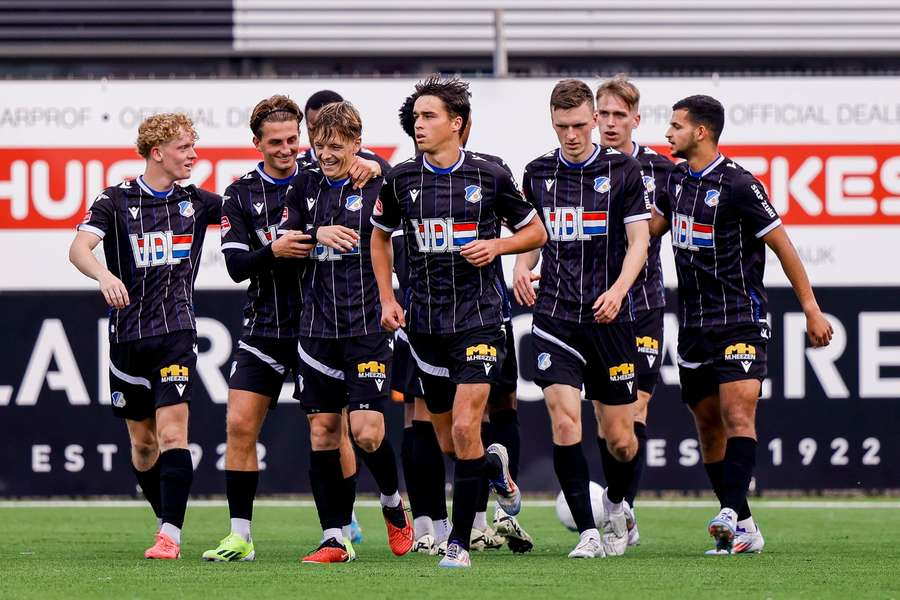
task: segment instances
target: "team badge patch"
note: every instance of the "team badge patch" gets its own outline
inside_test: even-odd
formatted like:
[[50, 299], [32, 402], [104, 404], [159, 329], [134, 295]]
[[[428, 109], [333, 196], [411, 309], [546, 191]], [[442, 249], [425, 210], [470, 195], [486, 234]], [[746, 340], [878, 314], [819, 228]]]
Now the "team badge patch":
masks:
[[749, 370], [756, 357], [756, 349], [754, 345], [743, 343], [731, 344], [725, 349], [724, 358], [727, 361], [739, 361], [746, 374]]
[[351, 195], [346, 198], [345, 207], [348, 211], [352, 211], [354, 212], [359, 211], [362, 207], [363, 203], [363, 199], [361, 195]]
[[480, 202], [482, 199], [482, 190], [480, 186], [474, 185], [470, 185], [465, 188], [465, 197], [466, 201], [474, 204]]
[[651, 193], [655, 192], [656, 186], [654, 178], [651, 176], [643, 176], [643, 180], [644, 186], [647, 192]]
[[383, 214], [383, 205], [381, 200], [380, 198], [376, 200], [373, 211], [373, 215], [376, 216], [382, 216]]
[[195, 212], [193, 205], [191, 201], [185, 200], [178, 203], [179, 212], [183, 217], [188, 218], [194, 216]]
[[123, 408], [126, 406], [126, 402], [124, 394], [120, 391], [114, 391], [111, 395], [111, 401], [114, 407], [119, 408]]
[[284, 223], [288, 220], [289, 214], [289, 210], [287, 206], [284, 206], [282, 212], [282, 213], [279, 225]]
[[707, 190], [704, 200], [705, 204], [711, 207], [716, 207], [719, 203], [720, 192], [717, 190]]
[[92, 212], [90, 210], [85, 213], [84, 219], [83, 217], [82, 224], [90, 223], [88, 222], [91, 220]]
[[220, 222], [221, 230], [221, 234], [223, 237], [228, 234], [231, 229], [231, 226], [229, 218], [227, 216], [223, 215]]
[[381, 391], [386, 379], [386, 364], [374, 360], [363, 363], [359, 363], [357, 366], [358, 372], [358, 378], [363, 379], [373, 379], [379, 391]]
[[539, 354], [537, 358], [537, 363], [538, 369], [544, 371], [548, 369], [552, 365], [551, 356], [549, 353], [544, 352]]
[[609, 177], [602, 176], [595, 178], [593, 187], [596, 192], [601, 193], [605, 193], [610, 191], [611, 185]]

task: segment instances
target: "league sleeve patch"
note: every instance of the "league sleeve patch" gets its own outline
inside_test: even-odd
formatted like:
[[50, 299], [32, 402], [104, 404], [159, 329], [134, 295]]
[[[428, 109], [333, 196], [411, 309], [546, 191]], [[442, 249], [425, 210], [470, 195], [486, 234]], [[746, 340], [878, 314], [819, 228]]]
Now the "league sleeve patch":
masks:
[[222, 237], [226, 236], [231, 229], [230, 219], [226, 216], [224, 214], [221, 218], [221, 233]]

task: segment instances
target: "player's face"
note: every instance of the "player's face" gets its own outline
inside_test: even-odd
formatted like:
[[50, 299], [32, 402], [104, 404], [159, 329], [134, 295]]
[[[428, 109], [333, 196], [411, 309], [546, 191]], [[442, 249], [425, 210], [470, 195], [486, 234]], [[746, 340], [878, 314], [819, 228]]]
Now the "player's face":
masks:
[[618, 150], [631, 152], [632, 132], [640, 123], [640, 114], [636, 108], [631, 108], [619, 97], [613, 94], [607, 93], [599, 96], [597, 109], [601, 144], [612, 147]]
[[680, 109], [673, 112], [669, 127], [666, 132], [666, 138], [669, 143], [672, 157], [689, 159], [697, 144], [697, 125], [690, 120], [687, 109]]
[[588, 102], [584, 102], [580, 106], [569, 109], [552, 109], [551, 114], [553, 127], [555, 131], [565, 158], [573, 162], [580, 162], [587, 159], [594, 149], [591, 137], [594, 129], [597, 125], [597, 114]]
[[260, 130], [261, 138], [253, 138], [254, 146], [262, 153], [265, 167], [269, 170], [279, 174], [289, 175], [295, 168], [297, 156], [299, 152], [299, 123], [293, 119], [288, 121], [263, 123]]
[[451, 142], [460, 145], [460, 136], [462, 129], [462, 118], [458, 116], [452, 117], [441, 99], [435, 96], [421, 96], [415, 102], [414, 109], [416, 142], [419, 149], [424, 152], [434, 152]]
[[190, 178], [193, 165], [197, 158], [194, 147], [195, 143], [194, 137], [190, 132], [182, 130], [178, 137], [151, 150], [151, 156], [159, 165], [164, 173], [174, 181], [184, 180]]
[[336, 180], [346, 178], [357, 154], [361, 147], [361, 139], [352, 140], [333, 136], [329, 139], [316, 138], [313, 145], [318, 161], [323, 173], [331, 179]]

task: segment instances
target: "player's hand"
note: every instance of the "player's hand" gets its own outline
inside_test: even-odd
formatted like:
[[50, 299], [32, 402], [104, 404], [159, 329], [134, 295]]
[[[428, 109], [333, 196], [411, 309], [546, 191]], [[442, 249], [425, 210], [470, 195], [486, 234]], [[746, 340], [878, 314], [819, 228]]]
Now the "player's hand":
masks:
[[496, 239], [488, 239], [486, 240], [475, 240], [464, 245], [460, 253], [469, 263], [476, 267], [483, 267], [492, 263], [494, 259], [498, 256]]
[[615, 319], [620, 310], [624, 295], [613, 288], [612, 287], [598, 297], [593, 306], [595, 321], [599, 323], [610, 323]]
[[387, 330], [391, 332], [396, 331], [397, 329], [406, 325], [404, 311], [401, 305], [397, 302], [395, 298], [390, 298], [386, 300], [382, 299], [381, 325]]
[[540, 275], [524, 267], [517, 264], [514, 270], [514, 277], [513, 290], [515, 298], [520, 305], [529, 307], [534, 306], [536, 299], [536, 294], [533, 283], [540, 280]]
[[108, 272], [99, 279], [100, 290], [109, 307], [120, 309], [128, 306], [130, 302], [127, 289], [120, 279], [116, 277], [111, 273]]
[[380, 164], [376, 161], [366, 159], [356, 156], [350, 168], [349, 175], [353, 183], [353, 189], [361, 189], [373, 178], [383, 175]]
[[295, 230], [291, 230], [278, 237], [272, 244], [272, 251], [274, 256], [278, 258], [306, 258], [315, 246], [310, 235]]
[[807, 315], [807, 333], [810, 343], [814, 347], [823, 347], [829, 345], [833, 335], [833, 327], [821, 311], [822, 310], [816, 310]]
[[325, 245], [342, 252], [346, 252], [351, 250], [358, 244], [359, 234], [354, 230], [341, 225], [333, 225], [319, 227], [316, 233], [316, 237], [319, 242]]

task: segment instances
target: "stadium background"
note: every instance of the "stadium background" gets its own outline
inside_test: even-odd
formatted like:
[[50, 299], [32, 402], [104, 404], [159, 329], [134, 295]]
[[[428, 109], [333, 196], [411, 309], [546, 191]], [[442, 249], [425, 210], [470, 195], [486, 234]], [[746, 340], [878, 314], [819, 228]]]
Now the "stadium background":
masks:
[[[79, 275], [65, 258], [75, 225], [99, 190], [143, 168], [132, 148], [139, 120], [155, 111], [184, 110], [194, 117], [200, 136], [195, 182], [217, 192], [257, 162], [246, 123], [251, 105], [272, 93], [287, 93], [301, 103], [316, 89], [334, 88], [362, 110], [365, 144], [394, 163], [410, 155], [412, 146], [397, 124], [396, 110], [419, 76], [437, 70], [472, 79], [474, 126], [470, 147], [505, 157], [517, 175], [528, 160], [556, 146], [546, 113], [552, 83], [565, 75], [580, 76], [594, 86], [605, 76], [626, 70], [642, 90], [642, 122], [635, 139], [664, 149], [665, 124], [673, 101], [693, 93], [713, 94], [727, 106], [723, 150], [762, 179], [804, 259], [823, 309], [833, 317], [836, 337], [828, 349], [811, 353], [805, 346], [802, 314], [776, 262], [767, 273], [773, 331], [769, 377], [760, 409], [760, 443], [756, 490], [895, 490], [900, 488], [900, 273], [895, 258], [900, 247], [900, 5], [889, 1], [785, 3], [765, 0], [719, 3], [639, 0], [624, 8], [597, 2], [432, 2], [424, 12], [419, 3], [399, 0], [342, 2], [340, 9], [315, 9], [299, 2], [254, 0], [175, 2], [44, 1], [0, 2], [0, 188], [0, 309], [3, 343], [0, 358], [0, 434], [4, 460], [0, 469], [0, 497], [134, 494], [125, 429], [109, 414], [102, 301], [94, 283]], [[243, 291], [227, 278], [215, 234], [207, 242], [196, 295], [201, 343], [191, 429], [196, 470], [194, 494], [221, 494], [227, 364], [239, 322]], [[674, 355], [675, 321], [668, 314], [662, 385], [651, 406], [644, 490], [706, 490], [689, 416], [679, 401]], [[307, 426], [298, 406], [284, 400], [263, 430], [264, 464], [260, 493], [307, 492]], [[521, 483], [528, 492], [557, 490], [550, 457], [549, 423], [525, 360], [521, 360], [520, 417], [525, 437]], [[529, 314], [518, 313], [515, 322], [520, 354], [527, 357]], [[392, 439], [399, 441], [402, 408], [390, 408]], [[596, 448], [586, 443], [594, 476], [601, 475]], [[674, 280], [669, 253], [663, 258], [669, 286]], [[361, 490], [375, 489], [362, 469]]]

